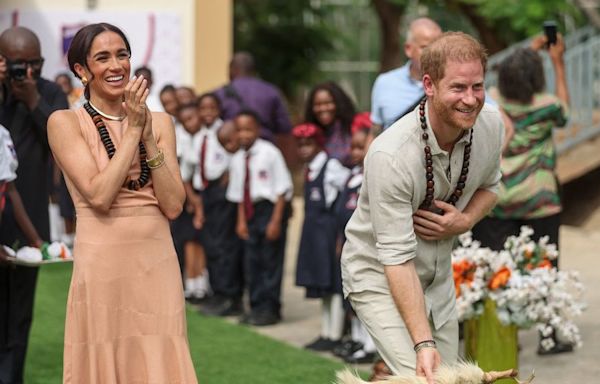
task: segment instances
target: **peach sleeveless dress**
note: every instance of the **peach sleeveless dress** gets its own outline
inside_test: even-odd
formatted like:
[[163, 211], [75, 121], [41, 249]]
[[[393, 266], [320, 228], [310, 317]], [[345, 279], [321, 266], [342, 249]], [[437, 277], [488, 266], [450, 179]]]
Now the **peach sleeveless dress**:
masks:
[[[66, 311], [63, 383], [84, 384], [129, 384], [170, 383], [185, 384], [197, 382], [188, 346], [184, 299], [180, 271], [170, 232], [168, 219], [159, 210], [151, 181], [139, 191], [121, 189], [108, 214], [103, 214], [92, 209], [70, 181], [66, 181], [76, 209], [77, 225], [74, 249], [74, 265]], [[83, 136], [100, 171], [107, 166], [109, 159], [92, 120], [84, 109], [76, 110]], [[105, 120], [106, 126], [117, 149], [128, 123]], [[129, 174], [132, 178], [138, 178], [140, 172], [139, 155], [135, 154]]]

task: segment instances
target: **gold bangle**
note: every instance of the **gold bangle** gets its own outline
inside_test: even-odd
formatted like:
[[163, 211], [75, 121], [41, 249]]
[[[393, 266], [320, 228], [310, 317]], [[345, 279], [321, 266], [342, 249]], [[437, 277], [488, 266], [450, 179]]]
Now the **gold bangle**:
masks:
[[147, 166], [151, 169], [155, 169], [161, 167], [164, 163], [164, 156], [163, 151], [159, 149], [158, 153], [152, 158], [150, 159], [146, 159]]

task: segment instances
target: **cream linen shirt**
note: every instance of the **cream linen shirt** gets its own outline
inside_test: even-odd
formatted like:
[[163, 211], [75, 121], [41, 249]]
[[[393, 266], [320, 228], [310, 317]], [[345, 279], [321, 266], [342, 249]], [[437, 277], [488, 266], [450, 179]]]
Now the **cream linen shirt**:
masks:
[[[413, 259], [425, 296], [426, 309], [437, 331], [451, 318], [456, 318], [455, 301], [451, 264], [451, 253], [455, 238], [437, 241], [426, 241], [416, 236], [413, 227], [412, 215], [424, 200], [426, 188], [424, 146], [417, 108], [382, 133], [371, 145], [365, 160], [364, 181], [360, 191], [358, 205], [346, 228], [346, 241], [341, 258], [344, 294], [368, 291], [390, 293], [384, 270], [384, 265], [398, 265]], [[462, 212], [476, 190], [484, 189], [497, 193], [500, 176], [500, 159], [504, 130], [498, 110], [485, 104], [474, 126], [469, 169], [466, 185], [456, 207]], [[447, 200], [454, 190], [460, 176], [463, 160], [464, 149], [469, 140], [469, 131], [456, 143], [451, 154], [440, 148], [430, 127], [428, 127], [429, 137], [428, 141], [433, 157], [435, 200]]]

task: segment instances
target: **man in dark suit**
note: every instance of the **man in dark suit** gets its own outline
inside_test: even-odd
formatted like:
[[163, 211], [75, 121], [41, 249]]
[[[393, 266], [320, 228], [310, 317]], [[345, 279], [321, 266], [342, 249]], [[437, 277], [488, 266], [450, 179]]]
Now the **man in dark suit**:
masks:
[[[50, 164], [50, 152], [47, 139], [46, 126], [49, 115], [56, 110], [69, 108], [66, 96], [56, 84], [40, 77], [43, 64], [39, 39], [31, 30], [21, 27], [14, 27], [6, 30], [0, 34], [0, 123], [8, 129], [14, 143], [19, 163], [15, 185], [22, 198], [25, 209], [42, 239], [49, 240], [49, 228], [48, 205], [50, 189], [48, 175]], [[0, 384], [15, 384], [23, 382], [23, 370], [32, 316], [35, 289], [37, 277], [37, 268], [0, 265]], [[0, 231], [0, 244], [23, 246], [28, 245], [27, 239], [16, 223], [12, 204], [8, 201], [2, 216]]]

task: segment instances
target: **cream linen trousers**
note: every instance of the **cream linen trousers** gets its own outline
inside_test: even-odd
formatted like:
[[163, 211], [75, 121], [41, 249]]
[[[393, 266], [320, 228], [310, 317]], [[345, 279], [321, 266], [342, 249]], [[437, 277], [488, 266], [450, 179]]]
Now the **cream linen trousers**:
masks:
[[[416, 369], [416, 354], [413, 349], [414, 345], [407, 328], [390, 294], [368, 291], [349, 294], [348, 299], [358, 316], [365, 326], [373, 339], [380, 355], [395, 375], [406, 375], [414, 374]], [[442, 363], [452, 363], [458, 360], [458, 320], [451, 319], [436, 331], [430, 319], [430, 325], [437, 348], [441, 356]]]

